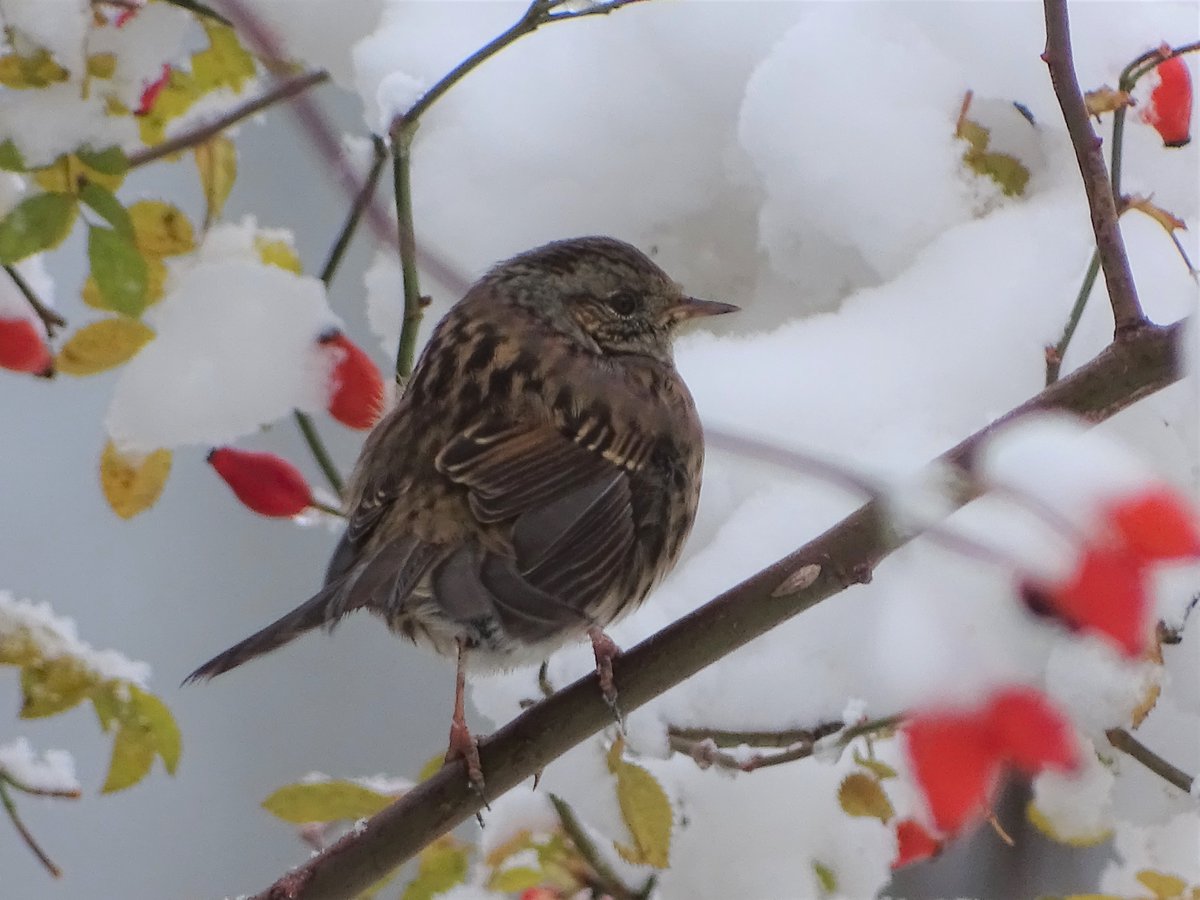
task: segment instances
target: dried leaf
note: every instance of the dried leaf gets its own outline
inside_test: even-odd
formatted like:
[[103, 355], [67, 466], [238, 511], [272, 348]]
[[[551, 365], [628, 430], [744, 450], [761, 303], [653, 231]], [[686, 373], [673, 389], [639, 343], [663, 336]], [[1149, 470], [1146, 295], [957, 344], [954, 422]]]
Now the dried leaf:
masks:
[[354, 820], [373, 815], [395, 800], [394, 796], [377, 792], [349, 780], [335, 779], [321, 782], [291, 784], [278, 789], [263, 801], [262, 807], [277, 817], [293, 824]]
[[660, 869], [669, 867], [669, 854], [673, 822], [673, 812], [666, 794], [657, 780], [645, 769], [622, 758], [624, 740], [617, 740], [609, 750], [607, 758], [608, 769], [616, 776], [617, 797], [624, 820], [634, 840], [632, 848], [616, 843], [616, 849], [623, 859], [634, 864], [649, 865]]
[[1106, 85], [1098, 89], [1086, 92], [1084, 96], [1085, 105], [1089, 114], [1098, 118], [1101, 114], [1125, 108], [1133, 104], [1132, 98], [1128, 92], [1111, 88]]
[[1185, 221], [1179, 218], [1172, 213], [1156, 205], [1147, 197], [1136, 195], [1126, 199], [1126, 209], [1136, 209], [1158, 222], [1169, 235], [1176, 230], [1186, 230], [1187, 227]]
[[119, 517], [128, 519], [154, 505], [160, 495], [170, 471], [172, 456], [171, 450], [161, 449], [141, 457], [125, 456], [109, 441], [105, 446], [101, 459], [100, 468], [101, 487], [110, 506]]
[[894, 810], [890, 801], [879, 783], [874, 777], [862, 772], [854, 772], [847, 775], [842, 781], [838, 790], [839, 805], [850, 816], [876, 818], [885, 823], [891, 819], [894, 814]]
[[69, 375], [84, 376], [98, 373], [120, 365], [134, 356], [141, 347], [154, 337], [154, 332], [139, 321], [126, 318], [110, 318], [91, 323], [78, 330], [68, 339], [60, 351], [55, 363], [57, 370]]
[[41, 193], [29, 197], [17, 204], [0, 222], [0, 264], [12, 264], [36, 253], [55, 247], [64, 240], [70, 231], [78, 211], [77, 203], [71, 195], [60, 193]]
[[237, 153], [235, 144], [228, 137], [218, 136], [194, 148], [194, 158], [199, 174], [206, 205], [204, 224], [206, 229], [215, 221], [220, 218], [223, 208], [237, 176]]

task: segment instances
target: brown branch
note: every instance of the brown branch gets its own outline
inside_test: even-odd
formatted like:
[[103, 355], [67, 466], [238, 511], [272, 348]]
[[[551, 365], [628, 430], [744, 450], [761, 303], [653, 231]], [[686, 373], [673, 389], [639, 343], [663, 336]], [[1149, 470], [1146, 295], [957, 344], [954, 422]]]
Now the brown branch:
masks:
[[49, 337], [54, 338], [57, 329], [67, 326], [67, 320], [50, 307], [44, 304], [14, 266], [5, 264], [3, 268], [43, 324]]
[[1106, 737], [1111, 745], [1136, 760], [1152, 772], [1185, 793], [1190, 793], [1194, 783], [1194, 778], [1165, 760], [1147, 747], [1126, 730], [1122, 728], [1115, 728], [1106, 732]]
[[1095, 238], [1114, 316], [1114, 332], [1117, 337], [1145, 325], [1147, 321], [1139, 301], [1118, 223], [1116, 204], [1101, 148], [1102, 142], [1093, 129], [1078, 81], [1073, 62], [1066, 0], [1044, 0], [1046, 43], [1042, 58], [1047, 65], [1054, 90], [1073, 146], [1087, 196]]
[[800, 742], [814, 742], [828, 735], [840, 732], [845, 728], [844, 723], [833, 721], [820, 724], [810, 729], [754, 730], [731, 730], [696, 727], [684, 727], [668, 726], [668, 737], [694, 742], [709, 740], [717, 747], [735, 747], [743, 745], [764, 748], [785, 748]]
[[617, 900], [635, 900], [638, 894], [625, 885], [603, 858], [569, 804], [551, 792], [549, 799], [555, 810], [564, 832], [574, 845], [580, 856], [594, 874], [594, 887], [599, 889], [602, 894]]
[[199, 145], [240, 121], [253, 115], [275, 104], [295, 97], [314, 86], [330, 79], [329, 73], [323, 70], [316, 70], [279, 81], [263, 94], [231, 109], [219, 117], [192, 130], [130, 155], [127, 166], [132, 169], [188, 148]]
[[[614, 659], [614, 678], [627, 714], [759, 636], [857, 582], [865, 581], [878, 563], [912, 537], [888, 529], [883, 505], [872, 501], [817, 538]], [[434, 840], [483, 809], [484, 799], [471, 789], [459, 763], [449, 764], [347, 836], [258, 894], [258, 900], [293, 898], [349, 898], [362, 891]], [[1146, 326], [1128, 334], [1089, 363], [954, 447], [940, 461], [966, 467], [975, 449], [996, 427], [1036, 410], [1065, 410], [1097, 423], [1182, 377], [1178, 344], [1186, 322], [1166, 326]], [[593, 674], [537, 703], [480, 744], [479, 750], [491, 800], [516, 786], [573, 747], [612, 724], [612, 715]], [[815, 575], [796, 590], [779, 591], [797, 570], [815, 565]]]
[[11, 798], [8, 788], [13, 782], [4, 773], [0, 773], [0, 805], [2, 805], [19, 835], [53, 878], [61, 877], [61, 871], [41, 847], [18, 814], [15, 803]]

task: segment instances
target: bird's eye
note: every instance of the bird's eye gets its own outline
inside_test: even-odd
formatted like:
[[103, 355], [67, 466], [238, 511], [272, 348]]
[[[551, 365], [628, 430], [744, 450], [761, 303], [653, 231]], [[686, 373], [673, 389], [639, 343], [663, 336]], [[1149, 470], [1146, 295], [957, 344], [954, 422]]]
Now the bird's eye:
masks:
[[613, 293], [606, 298], [605, 303], [618, 315], [623, 316], [629, 316], [633, 314], [637, 306], [638, 298], [634, 292], [625, 290], [621, 290]]

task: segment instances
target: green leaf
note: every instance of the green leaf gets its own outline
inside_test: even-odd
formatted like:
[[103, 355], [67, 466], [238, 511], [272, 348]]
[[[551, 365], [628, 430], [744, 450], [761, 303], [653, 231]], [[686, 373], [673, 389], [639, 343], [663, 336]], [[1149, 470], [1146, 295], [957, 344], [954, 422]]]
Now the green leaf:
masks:
[[452, 836], [447, 835], [440, 838], [420, 852], [418, 876], [407, 885], [400, 900], [427, 900], [465, 881], [469, 864], [469, 848]]
[[140, 316], [147, 304], [148, 271], [146, 262], [131, 239], [112, 229], [92, 226], [89, 230], [88, 243], [88, 254], [92, 274], [102, 297], [110, 309], [134, 317]]
[[80, 194], [80, 199], [88, 206], [113, 226], [118, 233], [132, 240], [134, 233], [133, 223], [129, 213], [112, 192], [95, 182], [86, 182]]
[[26, 165], [22, 155], [14, 143], [11, 138], [0, 142], [0, 170], [21, 172], [26, 170]]
[[25, 719], [45, 717], [57, 714], [74, 707], [84, 699], [97, 682], [95, 673], [78, 660], [68, 655], [45, 660], [37, 664], [24, 666], [21, 673], [21, 684], [23, 700], [20, 716]]
[[394, 801], [395, 797], [374, 791], [348, 780], [330, 780], [321, 782], [291, 784], [278, 789], [263, 801], [262, 807], [277, 817], [291, 823], [326, 822], [341, 820], [353, 820], [375, 814]]
[[182, 740], [180, 731], [168, 707], [157, 696], [132, 685], [130, 689], [133, 702], [134, 713], [138, 718], [140, 726], [145, 729], [156, 753], [162, 760], [167, 773], [174, 775], [182, 752]]
[[174, 774], [181, 752], [181, 738], [179, 730], [170, 712], [160, 699], [133, 684], [127, 684], [128, 700], [122, 704], [120, 697], [114, 694], [118, 708], [116, 715], [119, 725], [115, 739], [109, 771], [101, 792], [110, 793], [127, 788], [141, 781], [149, 772], [156, 756], [161, 758], [168, 773]]
[[73, 224], [78, 210], [76, 200], [67, 194], [57, 193], [42, 193], [28, 197], [11, 210], [0, 222], [0, 264], [12, 264], [36, 253], [55, 247], [65, 239]]
[[617, 740], [610, 749], [607, 758], [608, 768], [617, 778], [616, 792], [623, 818], [634, 840], [634, 846], [615, 845], [619, 855], [629, 863], [665, 868], [669, 867], [669, 854], [673, 822], [673, 812], [668, 799], [660, 784], [647, 770], [622, 758], [624, 740]]
[[488, 890], [504, 893], [517, 893], [540, 885], [547, 879], [545, 874], [542, 870], [521, 866], [514, 866], [494, 873], [489, 879], [487, 884]]
[[124, 175], [129, 169], [129, 160], [119, 145], [114, 145], [97, 151], [88, 146], [76, 151], [77, 158], [88, 167], [104, 174], [115, 176]]
[[821, 863], [814, 860], [812, 863], [812, 869], [822, 890], [826, 894], [833, 894], [837, 892], [838, 886], [836, 875], [831, 868]]
[[135, 722], [123, 721], [118, 728], [114, 741], [113, 750], [107, 777], [101, 789], [102, 793], [110, 793], [122, 790], [132, 786], [144, 779], [151, 769], [156, 752], [154, 746], [143, 729]]

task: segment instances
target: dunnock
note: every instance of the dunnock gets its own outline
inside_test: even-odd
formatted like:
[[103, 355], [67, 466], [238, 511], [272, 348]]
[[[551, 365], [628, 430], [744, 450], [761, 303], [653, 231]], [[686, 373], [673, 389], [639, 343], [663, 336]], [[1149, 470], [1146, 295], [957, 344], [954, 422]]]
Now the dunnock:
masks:
[[611, 659], [617, 650], [601, 629], [634, 609], [677, 561], [697, 509], [703, 458], [702, 432], [691, 396], [672, 362], [672, 339], [677, 326], [691, 318], [735, 312], [736, 306], [688, 297], [652, 260], [627, 244], [604, 236], [553, 242], [501, 263], [480, 279], [437, 325], [399, 402], [367, 437], [346, 497], [349, 524], [329, 563], [323, 589], [299, 607], [200, 667], [187, 680], [213, 677], [358, 609], [372, 610], [394, 631], [459, 661], [450, 755], [464, 756], [472, 782], [483, 784], [474, 743], [464, 723], [463, 696], [466, 663], [498, 669], [541, 660], [566, 642], [591, 636], [605, 697], [615, 703]]

